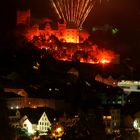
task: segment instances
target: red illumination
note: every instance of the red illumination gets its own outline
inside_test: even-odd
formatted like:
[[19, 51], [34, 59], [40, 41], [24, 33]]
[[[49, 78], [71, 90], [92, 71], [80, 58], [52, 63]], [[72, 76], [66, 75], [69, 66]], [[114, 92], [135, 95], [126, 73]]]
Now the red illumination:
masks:
[[99, 62], [103, 64], [110, 63], [110, 61], [105, 59], [103, 59]]
[[[64, 43], [62, 44], [61, 45], [61, 46], [54, 45], [50, 44], [47, 48], [46, 46], [47, 50], [46, 51], [50, 52], [56, 60], [69, 61], [79, 60], [79, 62], [84, 63], [97, 64], [101, 63], [104, 64], [111, 63], [112, 59], [114, 59], [115, 55], [112, 51], [108, 50], [104, 50], [100, 49], [96, 46], [91, 46], [79, 45]], [[57, 49], [56, 50], [54, 46], [57, 46]]]

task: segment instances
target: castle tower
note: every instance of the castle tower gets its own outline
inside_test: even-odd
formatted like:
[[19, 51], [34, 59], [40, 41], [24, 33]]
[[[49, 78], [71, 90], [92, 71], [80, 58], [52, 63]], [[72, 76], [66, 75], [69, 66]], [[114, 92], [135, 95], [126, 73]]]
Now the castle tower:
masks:
[[30, 24], [30, 9], [22, 11], [17, 11], [17, 25], [23, 24], [24, 25], [29, 26]]

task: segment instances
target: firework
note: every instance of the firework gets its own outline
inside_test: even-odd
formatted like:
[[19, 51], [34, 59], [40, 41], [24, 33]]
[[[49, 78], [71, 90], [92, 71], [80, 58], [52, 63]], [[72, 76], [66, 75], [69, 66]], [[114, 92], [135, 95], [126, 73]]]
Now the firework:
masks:
[[97, 0], [51, 0], [53, 6], [59, 17], [60, 18], [64, 20], [64, 22], [68, 23], [72, 23], [74, 24], [78, 27], [82, 26], [82, 25], [90, 12], [94, 6], [96, 1]]

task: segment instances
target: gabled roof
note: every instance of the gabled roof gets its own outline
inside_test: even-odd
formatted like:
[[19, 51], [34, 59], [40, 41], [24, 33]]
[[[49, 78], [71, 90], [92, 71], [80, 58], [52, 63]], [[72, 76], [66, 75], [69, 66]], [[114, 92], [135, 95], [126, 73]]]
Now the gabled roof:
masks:
[[51, 112], [46, 108], [39, 108], [35, 109], [31, 108], [33, 109], [29, 108], [25, 108], [20, 110], [21, 116], [22, 117], [26, 115], [31, 123], [34, 124], [38, 123], [39, 120], [44, 112], [45, 112], [47, 116], [49, 121], [51, 121], [51, 118], [54, 118], [51, 116]]

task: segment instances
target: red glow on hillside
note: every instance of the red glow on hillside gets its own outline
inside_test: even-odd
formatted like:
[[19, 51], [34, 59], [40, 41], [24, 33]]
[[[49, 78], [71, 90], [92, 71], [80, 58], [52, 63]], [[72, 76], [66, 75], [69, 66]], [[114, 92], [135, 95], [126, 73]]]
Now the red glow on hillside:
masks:
[[99, 62], [103, 64], [110, 63], [110, 61], [106, 59], [103, 59]]
[[45, 48], [56, 60], [69, 61], [74, 61], [78, 60], [79, 62], [84, 63], [96, 64], [103, 63], [101, 64], [111, 63], [111, 62], [115, 57], [115, 55], [113, 51], [103, 49], [99, 49], [96, 45], [91, 46], [79, 45], [63, 43], [61, 46], [54, 45], [54, 44], [49, 46]]
[[98, 57], [99, 63], [106, 64], [106, 63], [110, 63], [114, 57], [115, 57], [113, 52], [108, 50], [101, 50], [103, 51], [99, 51], [99, 53], [97, 57]]

